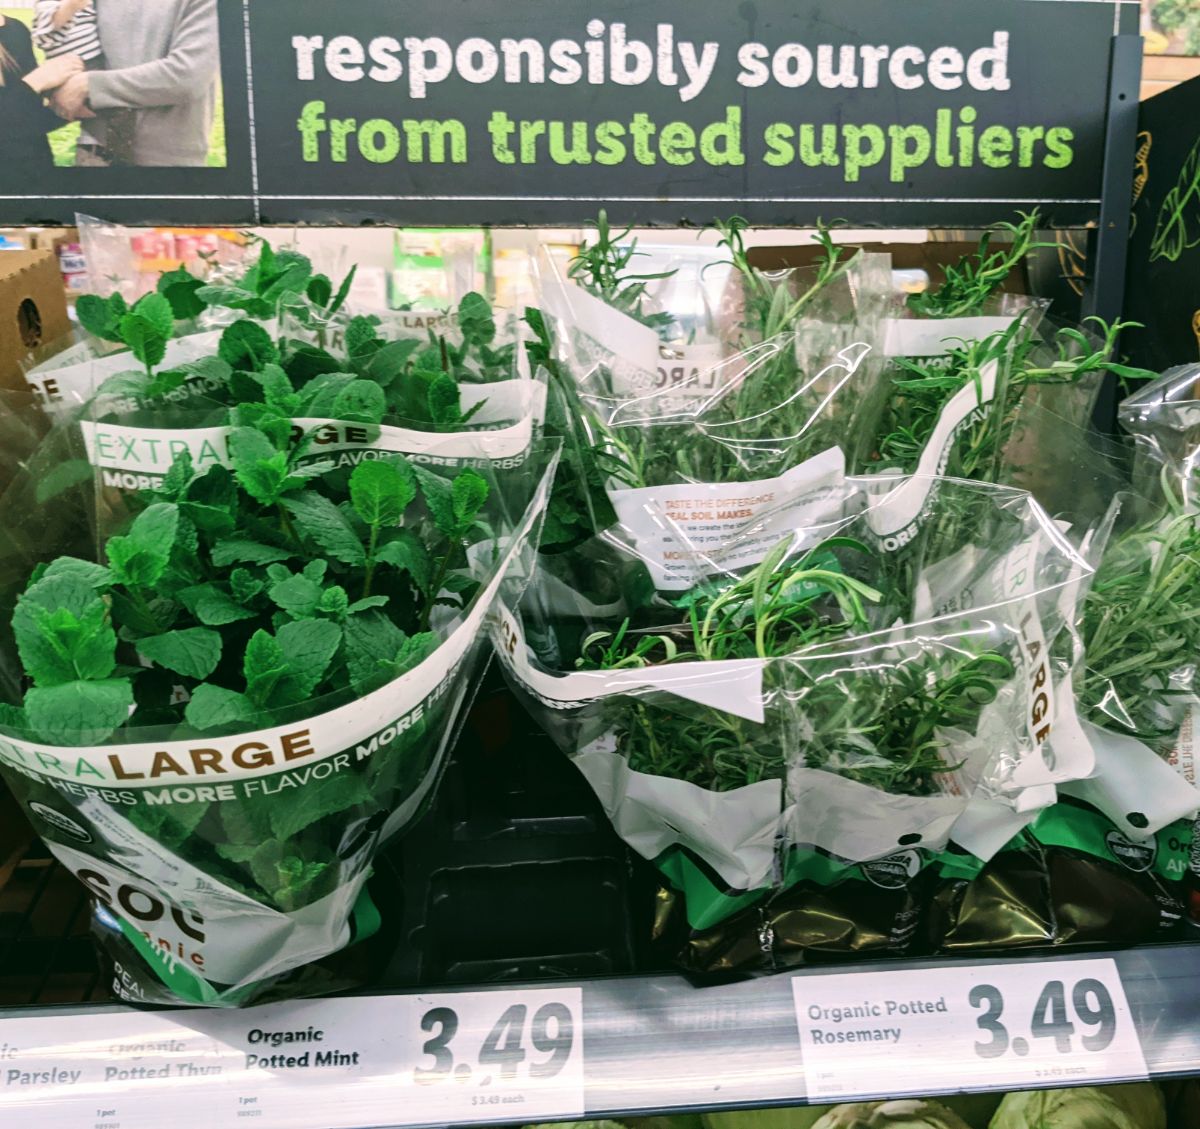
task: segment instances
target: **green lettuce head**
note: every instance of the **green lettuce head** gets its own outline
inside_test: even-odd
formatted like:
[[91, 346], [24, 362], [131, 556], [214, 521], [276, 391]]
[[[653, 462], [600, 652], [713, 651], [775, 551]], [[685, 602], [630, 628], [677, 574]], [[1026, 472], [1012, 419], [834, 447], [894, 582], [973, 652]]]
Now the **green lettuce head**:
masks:
[[900, 1099], [890, 1101], [847, 1104], [834, 1107], [813, 1125], [813, 1129], [973, 1129], [967, 1123], [945, 1106], [936, 1101], [924, 1099]]
[[1163, 1097], [1157, 1086], [1149, 1082], [1099, 1087], [1010, 1093], [1004, 1099], [991, 1122], [990, 1129], [1165, 1129], [1166, 1117]]

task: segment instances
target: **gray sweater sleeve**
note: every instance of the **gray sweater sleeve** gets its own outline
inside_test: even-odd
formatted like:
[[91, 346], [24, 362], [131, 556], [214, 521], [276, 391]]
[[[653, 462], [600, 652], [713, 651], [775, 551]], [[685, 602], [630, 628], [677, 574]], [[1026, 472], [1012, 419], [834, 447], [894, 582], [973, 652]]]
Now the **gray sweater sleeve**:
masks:
[[147, 108], [173, 105], [202, 97], [218, 74], [219, 62], [217, 0], [189, 0], [179, 17], [168, 53], [164, 58], [139, 65], [116, 70], [89, 72], [89, 104], [96, 110]]

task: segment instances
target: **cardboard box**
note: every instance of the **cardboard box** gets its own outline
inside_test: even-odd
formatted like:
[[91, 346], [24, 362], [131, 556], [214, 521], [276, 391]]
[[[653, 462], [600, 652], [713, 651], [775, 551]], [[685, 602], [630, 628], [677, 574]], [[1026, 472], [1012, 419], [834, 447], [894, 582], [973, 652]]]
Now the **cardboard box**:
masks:
[[[978, 250], [978, 244], [974, 242], [931, 241], [923, 243], [870, 243], [854, 244], [869, 253], [891, 253], [894, 271], [924, 271], [933, 286], [939, 285], [943, 278], [943, 268]], [[818, 244], [782, 246], [755, 246], [748, 249], [750, 264], [760, 270], [777, 270], [811, 265], [821, 257], [823, 250]], [[1006, 293], [1030, 294], [1027, 268], [1023, 265], [1013, 270], [1000, 289]]]
[[52, 251], [0, 251], [0, 389], [26, 391], [20, 364], [31, 350], [67, 335], [71, 329], [58, 261]]

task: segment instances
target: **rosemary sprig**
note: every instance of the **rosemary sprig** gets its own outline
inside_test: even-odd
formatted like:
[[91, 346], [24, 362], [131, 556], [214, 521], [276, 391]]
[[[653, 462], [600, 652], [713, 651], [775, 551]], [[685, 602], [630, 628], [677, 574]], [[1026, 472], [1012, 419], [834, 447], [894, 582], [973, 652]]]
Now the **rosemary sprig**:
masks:
[[890, 400], [872, 462], [913, 473], [948, 401], [970, 382], [979, 385], [981, 368], [993, 360], [999, 362], [996, 393], [986, 410], [960, 435], [946, 472], [962, 478], [994, 482], [1000, 479], [1004, 452], [1018, 423], [1023, 399], [1034, 385], [1078, 383], [1097, 373], [1111, 373], [1125, 379], [1149, 375], [1113, 360], [1119, 334], [1136, 323], [1088, 318], [1097, 328], [1096, 338], [1072, 326], [1058, 329], [1046, 350], [1040, 350], [1023, 317], [1007, 329], [980, 340], [962, 342], [940, 358], [894, 358]]
[[768, 707], [767, 724], [758, 725], [714, 708], [667, 709], [650, 698], [617, 698], [611, 706], [619, 747], [635, 770], [689, 781], [714, 790], [728, 790], [766, 779], [780, 779], [798, 751], [805, 763], [888, 791], [922, 795], [938, 791], [938, 776], [960, 767], [938, 731], [948, 727], [972, 730], [982, 709], [1014, 673], [1010, 659], [991, 650], [977, 655], [955, 648], [923, 649], [905, 660], [862, 661], [838, 652], [840, 643], [888, 618], [885, 579], [878, 588], [849, 574], [850, 565], [873, 567], [883, 576], [886, 564], [857, 539], [838, 536], [789, 561], [790, 538], [779, 543], [761, 564], [727, 587], [702, 586], [678, 602], [688, 620], [672, 628], [633, 629], [627, 619], [615, 632], [596, 632], [584, 641], [578, 667], [590, 669], [632, 669], [678, 663], [750, 658], [767, 660], [763, 674]]
[[951, 646], [935, 652], [925, 648], [900, 661], [867, 662], [855, 669], [841, 658], [808, 660], [813, 670], [806, 678], [806, 685], [791, 695], [793, 706], [805, 719], [804, 757], [807, 767], [824, 769], [891, 793], [925, 795], [939, 791], [938, 777], [962, 766], [938, 731], [947, 728], [974, 730], [983, 708], [994, 700], [1001, 686], [1015, 675], [1011, 659], [993, 650], [971, 655]]
[[615, 633], [597, 632], [584, 641], [579, 667], [608, 669], [657, 665], [672, 662], [778, 657], [803, 647], [829, 641], [868, 626], [867, 605], [881, 602], [883, 592], [845, 572], [835, 551], [871, 558], [871, 551], [864, 543], [848, 537], [829, 538], [794, 561], [787, 560], [793, 538], [789, 535], [775, 545], [762, 562], [725, 588], [706, 582], [677, 602], [688, 622], [672, 633], [631, 631], [627, 619]]
[[1082, 703], [1092, 721], [1141, 739], [1162, 754], [1169, 752], [1177, 736], [1182, 712], [1200, 688], [1196, 657], [1200, 654], [1200, 534], [1195, 513], [1182, 507], [1164, 473], [1163, 486], [1167, 503], [1161, 516], [1117, 537], [1102, 559], [1084, 605], [1083, 636], [1087, 657], [1081, 690]]
[[[1031, 250], [1042, 247], [1053, 247], [1053, 243], [1034, 241], [1039, 214], [1036, 210], [1029, 213], [1019, 213], [1020, 222], [999, 224], [993, 231], [984, 234], [975, 252], [962, 258], [957, 264], [945, 266], [943, 282], [936, 288], [909, 297], [908, 306], [915, 313], [930, 318], [951, 318], [969, 316], [979, 313], [987, 299], [999, 290], [1013, 269], [1017, 267]], [[992, 250], [992, 235], [1008, 233], [1011, 242]]]
[[630, 237], [632, 226], [616, 233], [612, 231], [605, 211], [601, 210], [597, 219], [595, 236], [582, 244], [578, 253], [569, 264], [567, 277], [615, 309], [660, 332], [672, 325], [673, 319], [669, 312], [646, 309], [649, 298], [647, 283], [670, 277], [676, 272], [672, 270], [655, 273], [635, 273], [630, 269], [633, 259], [642, 254], [637, 249], [637, 240]]
[[742, 216], [734, 216], [726, 221], [717, 220], [715, 225], [722, 236], [717, 245], [728, 248], [731, 264], [741, 277], [746, 299], [746, 312], [738, 347], [743, 350], [793, 328], [795, 322], [816, 295], [821, 292], [844, 267], [849, 258], [848, 248], [835, 244], [827, 228], [819, 226], [815, 237], [824, 251], [811, 275], [791, 271], [768, 274], [751, 265], [743, 234], [752, 226]]

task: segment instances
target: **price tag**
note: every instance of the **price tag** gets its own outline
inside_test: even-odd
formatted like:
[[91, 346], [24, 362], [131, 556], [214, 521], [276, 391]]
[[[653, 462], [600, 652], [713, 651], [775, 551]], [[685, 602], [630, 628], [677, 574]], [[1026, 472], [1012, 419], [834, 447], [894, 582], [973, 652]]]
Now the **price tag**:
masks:
[[985, 1087], [1013, 1088], [1145, 1079], [1149, 1073], [1114, 960], [1086, 959], [1077, 961], [1000, 964], [855, 974], [794, 977], [792, 982], [809, 1101], [904, 1095]]
[[497, 993], [478, 993], [415, 998], [418, 1017], [416, 1054], [406, 1054], [406, 1060], [415, 1061], [411, 1079], [418, 1089], [409, 1100], [420, 1103], [426, 1121], [456, 1122], [482, 1120], [529, 1121], [545, 1118], [582, 1118], [584, 1111], [581, 988]]
[[582, 989], [568, 988], [298, 1001], [237, 1011], [125, 1012], [5, 1019], [0, 1044], [0, 1126], [36, 1124], [42, 1129], [207, 1129], [214, 1125], [253, 1125], [259, 1129], [361, 1129], [374, 1126], [579, 1119], [584, 1115]]

